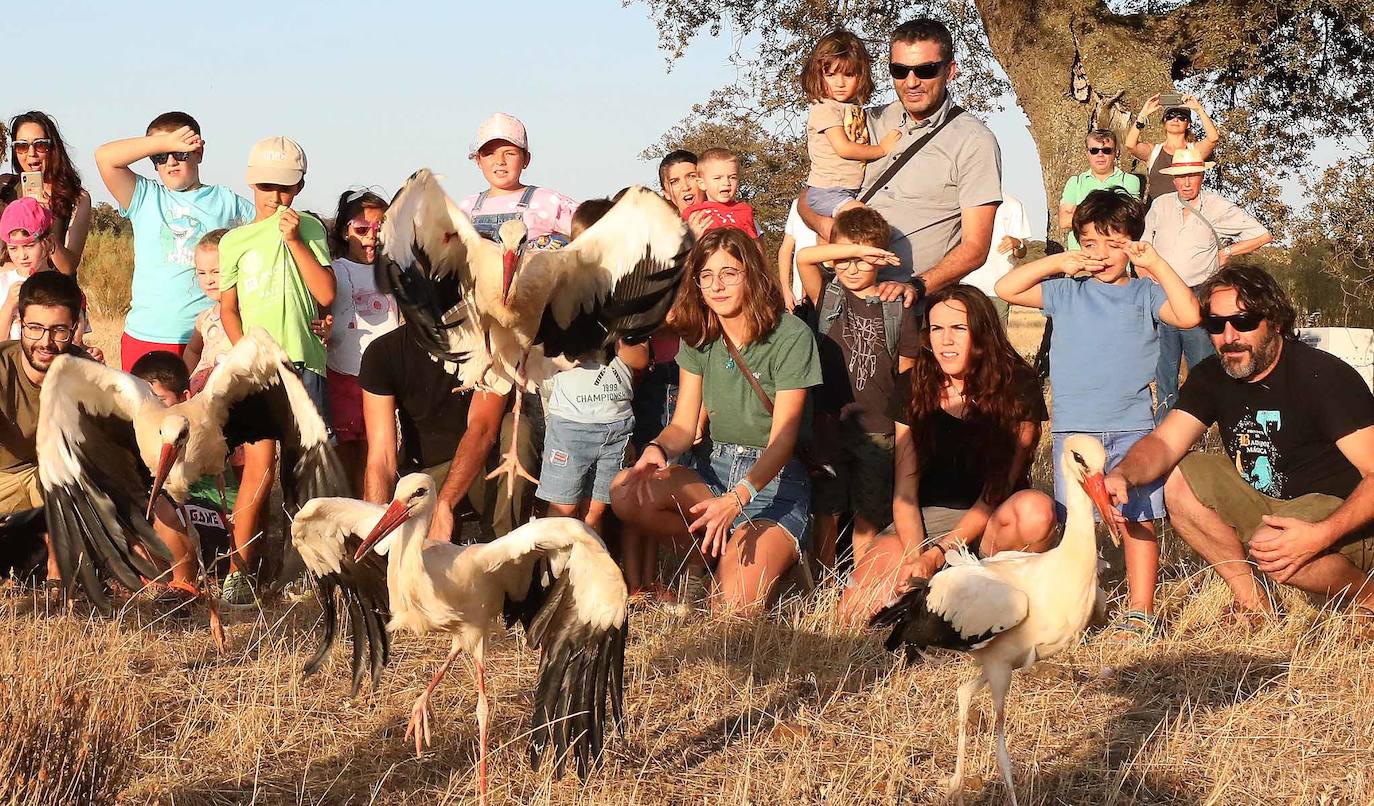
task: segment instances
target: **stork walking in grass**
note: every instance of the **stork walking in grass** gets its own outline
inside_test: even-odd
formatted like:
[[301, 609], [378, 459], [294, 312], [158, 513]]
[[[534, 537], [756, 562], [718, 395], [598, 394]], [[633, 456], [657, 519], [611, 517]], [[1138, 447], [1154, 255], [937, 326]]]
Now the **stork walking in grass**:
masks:
[[447, 634], [452, 648], [412, 708], [405, 738], [414, 740], [417, 758], [432, 737], [429, 701], [455, 659], [464, 652], [473, 659], [477, 692], [476, 716], [479, 728], [478, 784], [482, 804], [487, 798], [488, 705], [485, 670], [487, 641], [512, 619], [523, 622], [529, 643], [541, 651], [531, 724], [530, 763], [536, 768], [551, 745], [560, 775], [570, 753], [582, 777], [602, 750], [608, 703], [614, 724], [621, 722], [628, 595], [622, 575], [598, 536], [582, 522], [571, 518], [537, 519], [489, 543], [463, 546], [425, 540], [436, 499], [433, 480], [421, 473], [401, 478], [389, 507], [336, 497], [309, 501], [292, 524], [292, 539], [308, 567], [320, 577], [326, 621], [326, 637], [305, 670], [311, 674], [327, 655], [336, 636], [334, 590], [341, 589], [353, 623], [355, 693], [361, 681], [365, 657], [375, 678], [386, 661], [389, 648], [386, 632], [405, 630], [418, 635]]
[[[100, 610], [108, 615], [114, 609], [104, 583], [112, 578], [130, 591], [164, 575], [173, 558], [165, 539], [153, 526], [155, 508], [170, 500], [159, 521], [180, 518], [191, 545], [188, 557], [200, 557], [193, 529], [183, 507], [192, 485], [206, 474], [221, 479], [229, 451], [239, 444], [267, 438], [278, 440], [282, 447], [284, 500], [291, 511], [307, 498], [346, 491], [347, 482], [326, 437], [325, 426], [283, 350], [261, 329], [252, 329], [222, 359], [199, 394], [182, 403], [167, 407], [143, 380], [99, 363], [71, 356], [56, 357], [43, 385], [36, 439], [40, 484], [54, 553], [67, 596], [79, 586]], [[279, 564], [281, 580], [288, 581], [300, 570], [299, 559], [288, 556]], [[223, 633], [211, 600], [215, 642], [223, 647]]]
[[909, 657], [926, 647], [942, 647], [968, 651], [980, 668], [979, 675], [958, 688], [959, 709], [957, 759], [949, 790], [957, 796], [962, 793], [968, 711], [974, 695], [986, 685], [990, 690], [995, 714], [996, 755], [1011, 805], [1017, 802], [1005, 737], [1005, 703], [1014, 670], [1028, 667], [1075, 644], [1089, 622], [1098, 596], [1098, 560], [1093, 507], [1100, 511], [1114, 541], [1120, 544], [1120, 525], [1109, 516], [1111, 505], [1103, 477], [1106, 454], [1100, 442], [1089, 435], [1074, 435], [1065, 440], [1061, 462], [1069, 481], [1066, 523], [1060, 545], [1041, 554], [1005, 551], [980, 560], [964, 548], [947, 554], [947, 567], [927, 581], [920, 580], [897, 601], [874, 616], [870, 624], [893, 628], [887, 642], [889, 650], [904, 646]]
[[645, 341], [662, 323], [675, 297], [691, 238], [684, 222], [664, 199], [643, 187], [630, 187], [612, 209], [575, 241], [558, 251], [526, 250], [526, 228], [518, 219], [501, 224], [496, 242], [484, 239], [447, 195], [431, 172], [423, 169], [411, 176], [392, 202], [382, 227], [377, 284], [396, 298], [407, 319], [421, 325], [427, 349], [440, 358], [456, 361], [461, 384], [501, 394], [517, 390], [511, 444], [504, 461], [489, 477], [506, 474], [509, 484], [518, 476], [537, 481], [519, 462], [517, 447], [521, 392], [536, 390], [539, 382], [585, 357], [601, 355], [620, 340]]

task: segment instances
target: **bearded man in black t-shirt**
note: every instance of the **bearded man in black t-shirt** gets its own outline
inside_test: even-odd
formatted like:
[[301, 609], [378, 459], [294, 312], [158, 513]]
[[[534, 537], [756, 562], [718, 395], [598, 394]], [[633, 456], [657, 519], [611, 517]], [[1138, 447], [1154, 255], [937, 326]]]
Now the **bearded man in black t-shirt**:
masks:
[[[1115, 500], [1126, 501], [1126, 489], [1168, 475], [1164, 493], [1173, 528], [1225, 579], [1235, 597], [1227, 618], [1249, 627], [1270, 607], [1251, 566], [1273, 581], [1312, 593], [1352, 599], [1362, 616], [1374, 618], [1374, 536], [1374, 397], [1360, 375], [1343, 360], [1294, 339], [1295, 309], [1273, 278], [1258, 268], [1226, 266], [1199, 288], [1205, 326], [1218, 353], [1194, 367], [1180, 393], [1177, 405], [1151, 434], [1137, 443], [1105, 481]], [[1218, 425], [1226, 454], [1189, 452], [1213, 422]]]

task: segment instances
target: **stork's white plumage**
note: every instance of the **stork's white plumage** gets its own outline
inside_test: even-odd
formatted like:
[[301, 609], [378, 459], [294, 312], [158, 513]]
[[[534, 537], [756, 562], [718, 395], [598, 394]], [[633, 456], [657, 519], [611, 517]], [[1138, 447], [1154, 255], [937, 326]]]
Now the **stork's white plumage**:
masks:
[[[130, 549], [136, 540], [166, 563], [172, 559], [150, 524], [155, 499], [164, 492], [179, 506], [186, 501], [191, 486], [204, 475], [221, 476], [230, 448], [245, 442], [272, 437], [282, 445], [283, 487], [287, 505], [294, 509], [300, 499], [347, 490], [345, 477], [326, 439], [325, 426], [284, 352], [264, 330], [253, 329], [223, 357], [200, 394], [173, 406], [165, 406], [144, 381], [99, 363], [74, 356], [58, 356], [46, 376], [40, 402], [36, 441], [39, 475], [54, 552], [69, 595], [78, 581], [94, 603], [108, 614], [112, 607], [98, 574], [108, 574], [132, 591], [161, 574], [154, 564]], [[292, 560], [282, 564], [284, 574], [300, 569]]]
[[[503, 616], [524, 621], [530, 644], [542, 650], [532, 723], [530, 760], [537, 767], [547, 746], [552, 745], [560, 772], [570, 750], [581, 776], [601, 751], [608, 698], [613, 721], [620, 722], [628, 596], [622, 575], [597, 535], [582, 522], [568, 518], [537, 519], [487, 544], [461, 546], [424, 539], [436, 498], [433, 480], [423, 474], [412, 474], [399, 480], [394, 500], [388, 507], [339, 499], [318, 499], [304, 506], [292, 527], [293, 538], [306, 565], [319, 575], [331, 601], [333, 585], [343, 586], [347, 599], [360, 601], [365, 627], [353, 627], [355, 689], [361, 674], [361, 638], [369, 643], [374, 675], [385, 661], [385, 636], [374, 646], [372, 620], [387, 616], [386, 630], [452, 636], [451, 650], [423, 694], [415, 701], [406, 736], [414, 736], [417, 757], [431, 740], [429, 699], [453, 662], [464, 651], [473, 658], [478, 695], [476, 715], [479, 726], [479, 787], [483, 804], [486, 798], [487, 706], [484, 663], [487, 638], [504, 630]], [[329, 648], [324, 644], [306, 669], [312, 672]], [[374, 553], [387, 554], [384, 583]], [[553, 583], [545, 587], [542, 560]], [[387, 590], [383, 611], [376, 591]]]
[[[631, 187], [607, 214], [562, 250], [550, 251], [527, 249], [525, 227], [519, 220], [502, 223], [496, 242], [484, 239], [427, 169], [414, 173], [394, 199], [383, 224], [378, 265], [381, 285], [395, 296], [409, 320], [421, 329], [423, 342], [437, 356], [459, 362], [458, 376], [463, 385], [504, 394], [513, 388], [534, 392], [539, 382], [583, 357], [601, 355], [619, 339], [645, 340], [661, 325], [673, 301], [692, 237], [673, 207], [651, 190]], [[505, 466], [493, 473], [533, 477], [518, 466], [513, 437]]]
[[1005, 740], [1004, 707], [1013, 672], [1053, 655], [1076, 643], [1089, 621], [1097, 596], [1098, 561], [1093, 512], [1094, 505], [1101, 510], [1113, 538], [1120, 543], [1120, 526], [1108, 516], [1111, 504], [1102, 479], [1106, 454], [1100, 442], [1088, 435], [1074, 435], [1065, 440], [1061, 462], [1068, 481], [1067, 519], [1060, 545], [1043, 553], [1003, 552], [981, 560], [963, 548], [946, 554], [947, 567], [874, 616], [872, 625], [893, 627], [887, 643], [890, 650], [905, 645], [909, 656], [921, 648], [937, 646], [969, 651], [980, 667], [980, 675], [959, 688], [959, 733], [956, 766], [949, 788], [956, 794], [962, 791], [967, 718], [972, 697], [984, 686], [989, 686], [994, 706], [998, 764], [1007, 788], [1009, 802], [1015, 806], [1016, 797]]

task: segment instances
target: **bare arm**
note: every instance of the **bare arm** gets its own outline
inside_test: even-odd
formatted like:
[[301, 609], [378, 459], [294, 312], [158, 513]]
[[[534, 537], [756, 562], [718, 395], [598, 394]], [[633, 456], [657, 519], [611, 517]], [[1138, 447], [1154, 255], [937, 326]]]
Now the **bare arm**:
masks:
[[788, 309], [794, 308], [797, 300], [792, 299], [792, 290], [793, 284], [792, 279], [793, 257], [795, 250], [795, 238], [789, 234], [783, 234], [777, 257], [777, 269], [780, 286], [783, 293], [785, 305]]
[[895, 422], [895, 462], [893, 499], [892, 503], [894, 529], [904, 549], [904, 554], [914, 556], [925, 542], [926, 536], [920, 512], [919, 497], [919, 463], [914, 439], [908, 425]]
[[1076, 211], [1077, 205], [1061, 202], [1058, 211], [1058, 223], [1061, 228], [1067, 232], [1071, 228], [1074, 212]]
[[1194, 144], [1201, 158], [1205, 160], [1211, 155], [1220, 138], [1219, 130], [1200, 102], [1193, 96], [1188, 96], [1184, 101], [1184, 105], [1197, 113], [1204, 130], [1204, 135], [1203, 139]]
[[[1130, 153], [1138, 160], [1148, 160], [1154, 148], [1154, 144], [1146, 142], [1142, 143], [1139, 139], [1142, 130], [1134, 124], [1128, 128], [1123, 145], [1124, 150]], [[1146, 122], [1151, 114], [1160, 108], [1158, 101], [1159, 95], [1155, 94], [1147, 100], [1136, 118], [1136, 122], [1141, 123]]]
[[363, 484], [363, 499], [373, 503], [385, 504], [391, 500], [397, 476], [398, 452], [395, 422], [396, 409], [395, 398], [391, 395], [377, 395], [364, 390], [362, 394], [363, 412], [367, 443], [367, 450]]
[[987, 204], [961, 210], [961, 241], [933, 267], [922, 275], [928, 293], [958, 282], [968, 274], [983, 265], [990, 251], [992, 231], [998, 204]]
[[879, 159], [887, 155], [896, 139], [890, 136], [886, 138], [879, 144], [869, 145], [855, 143], [846, 136], [843, 126], [831, 126], [824, 131], [827, 140], [838, 156], [850, 161], [870, 161]]
[[98, 148], [95, 155], [98, 170], [106, 186], [121, 208], [127, 209], [132, 200], [137, 178], [136, 174], [127, 166], [156, 154], [179, 151], [199, 151], [205, 142], [187, 126], [170, 133], [161, 133], [109, 142]]
[[670, 462], [676, 457], [691, 449], [698, 429], [699, 420], [702, 414], [702, 377], [680, 368], [678, 395], [672, 419], [654, 440], [666, 454], [665, 459]]
[[647, 342], [632, 345], [620, 340], [617, 344], [617, 356], [630, 370], [635, 371], [646, 369], [649, 365], [651, 356], [650, 347]]
[[1236, 242], [1230, 245], [1230, 257], [1247, 254], [1253, 252], [1262, 247], [1270, 243], [1275, 239], [1272, 233], [1267, 232], [1262, 235], [1254, 238]]
[[199, 363], [204, 346], [203, 337], [199, 328], [198, 326], [192, 330], [191, 336], [181, 358], [190, 372], [194, 372]]
[[439, 494], [439, 502], [451, 510], [467, 493], [472, 482], [485, 465], [487, 455], [499, 436], [502, 420], [510, 402], [510, 396], [478, 391], [474, 393], [469, 408], [466, 428], [458, 445], [447, 475]]
[[336, 282], [332, 269], [321, 264], [307, 243], [301, 238], [299, 230], [300, 221], [299, 213], [287, 207], [281, 211], [280, 225], [284, 240], [310, 293], [321, 306], [331, 306], [336, 292]]
[[1336, 444], [1342, 453], [1361, 473], [1362, 479], [1343, 504], [1319, 524], [1328, 540], [1326, 546], [1332, 546], [1341, 538], [1374, 521], [1374, 427], [1366, 427], [1337, 440]]
[[220, 302], [221, 312], [221, 323], [232, 344], [237, 344], [243, 334], [243, 326], [237, 296], [237, 286], [222, 289]]
[[89, 192], [82, 188], [77, 200], [63, 246], [72, 258], [74, 266], [78, 266], [84, 254], [85, 245], [89, 234], [91, 219], [91, 201]]
[[1082, 252], [1064, 252], [1046, 257], [1013, 268], [995, 283], [994, 290], [1000, 298], [1009, 303], [1040, 309], [1044, 308], [1040, 283], [1047, 278], [1064, 273], [1068, 270], [1070, 260], [1075, 256], [1081, 256]]
[[823, 216], [817, 213], [808, 205], [804, 192], [798, 199], [798, 212], [804, 223], [817, 234], [819, 243], [827, 243], [831, 240], [830, 236], [833, 225], [833, 218]]
[[1159, 308], [1158, 315], [1160, 320], [1175, 327], [1188, 328], [1197, 326], [1201, 320], [1198, 298], [1167, 262], [1147, 242], [1133, 242], [1128, 248], [1132, 263], [1140, 270], [1146, 273], [1162, 286], [1166, 294], [1166, 302]]
[[[1175, 467], [1192, 446], [1202, 437], [1206, 430], [1206, 426], [1190, 414], [1174, 408], [1155, 429], [1136, 443], [1118, 465], [1108, 473], [1107, 482], [1117, 503], [1125, 503], [1127, 488], [1148, 484], [1162, 477]], [[1113, 480], [1118, 481], [1117, 488], [1112, 487]]]

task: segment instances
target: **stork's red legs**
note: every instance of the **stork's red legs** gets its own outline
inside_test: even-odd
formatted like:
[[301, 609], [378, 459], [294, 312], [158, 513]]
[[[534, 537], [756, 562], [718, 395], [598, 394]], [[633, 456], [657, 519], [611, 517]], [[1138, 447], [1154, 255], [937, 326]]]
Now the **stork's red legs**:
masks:
[[524, 367], [524, 360], [522, 360], [517, 370], [517, 376], [514, 388], [514, 405], [510, 444], [508, 449], [503, 455], [503, 462], [485, 478], [490, 479], [505, 475], [509, 493], [514, 493], [514, 479], [518, 476], [538, 485], [538, 479], [525, 469], [519, 458], [519, 432], [522, 408], [522, 400], [526, 382]]
[[415, 702], [404, 738], [408, 741], [413, 733], [415, 740], [416, 758], [421, 757], [424, 746], [431, 744], [430, 715], [428, 704], [430, 697], [444, 677], [454, 660], [462, 651], [462, 646], [459, 641], [454, 640], [451, 650], [425, 690]]
[[487, 768], [488, 726], [488, 701], [485, 688], [485, 677], [484, 664], [482, 658], [483, 653], [480, 649], [474, 656], [476, 681], [478, 694], [476, 714], [479, 727], [479, 761], [478, 766], [479, 788], [479, 806], [486, 806], [488, 791]]

